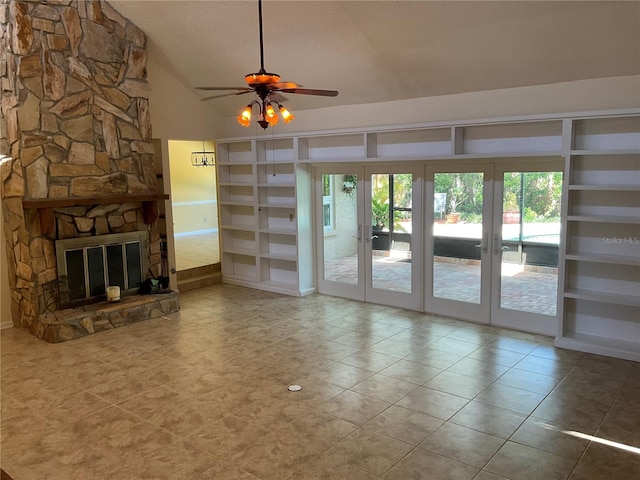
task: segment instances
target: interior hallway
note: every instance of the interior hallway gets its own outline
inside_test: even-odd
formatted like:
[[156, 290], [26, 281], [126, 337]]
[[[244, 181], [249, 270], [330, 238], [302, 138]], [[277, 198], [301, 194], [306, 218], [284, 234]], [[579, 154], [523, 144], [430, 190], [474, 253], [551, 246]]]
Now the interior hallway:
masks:
[[[16, 328], [1, 331], [1, 465], [15, 480], [124, 479], [364, 480], [457, 479], [636, 479], [640, 477], [640, 364], [554, 348], [550, 338], [320, 295], [296, 298], [226, 285], [219, 285], [182, 294], [181, 312], [60, 344], [47, 344]], [[301, 384], [301, 392], [288, 392], [288, 385]], [[602, 445], [600, 439], [618, 442], [617, 446]], [[635, 445], [635, 453], [618, 448]]]

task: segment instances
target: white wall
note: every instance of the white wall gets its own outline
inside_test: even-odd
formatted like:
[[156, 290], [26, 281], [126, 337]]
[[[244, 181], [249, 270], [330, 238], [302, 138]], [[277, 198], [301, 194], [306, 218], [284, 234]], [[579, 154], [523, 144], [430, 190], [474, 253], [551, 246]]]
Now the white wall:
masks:
[[[224, 130], [224, 119], [199, 98], [194, 90], [190, 88], [180, 81], [180, 74], [172, 69], [169, 62], [158, 51], [153, 43], [149, 42], [148, 50], [149, 54], [147, 69], [151, 91], [149, 99], [153, 138], [159, 140], [162, 152], [155, 152], [161, 155], [162, 160], [165, 192], [171, 192], [171, 176], [169, 162], [169, 151], [168, 144], [169, 140], [189, 140], [216, 139]], [[173, 217], [170, 201], [165, 205], [169, 264], [170, 270], [176, 268]], [[177, 289], [177, 278], [175, 273], [170, 273], [170, 288]]]
[[215, 138], [224, 132], [224, 120], [206, 102], [202, 102], [194, 90], [189, 88], [177, 78], [179, 73], [172, 71], [154, 45], [150, 42], [149, 48], [148, 73], [147, 79], [151, 87], [150, 99], [150, 108], [153, 136], [155, 138], [178, 140], [195, 140]]
[[[640, 107], [640, 76], [630, 76], [577, 81], [564, 83], [450, 95], [372, 104], [353, 105], [292, 112], [297, 116], [293, 122], [285, 126], [278, 125], [275, 129], [276, 134], [313, 131], [448, 121], [461, 121], [473, 119], [604, 110]], [[225, 119], [226, 129], [224, 137], [247, 137], [247, 129], [238, 124], [234, 117]]]

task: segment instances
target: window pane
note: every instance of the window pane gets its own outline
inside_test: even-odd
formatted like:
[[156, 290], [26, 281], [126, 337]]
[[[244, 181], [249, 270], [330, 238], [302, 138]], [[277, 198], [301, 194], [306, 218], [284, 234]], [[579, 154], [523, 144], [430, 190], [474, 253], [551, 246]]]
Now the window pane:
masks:
[[133, 243], [129, 243], [125, 245], [127, 266], [128, 289], [139, 287], [142, 281], [141, 262], [140, 245], [138, 241]]
[[330, 227], [331, 225], [331, 204], [326, 204], [324, 205], [323, 206], [323, 226], [326, 227]]
[[67, 273], [68, 295], [69, 301], [77, 300], [86, 298], [86, 293], [84, 277], [84, 259], [83, 250], [69, 250], [65, 252], [67, 267]]
[[107, 262], [108, 280], [110, 286], [120, 286], [121, 289], [125, 289], [123, 256], [123, 249], [121, 244], [117, 245], [111, 245], [107, 246]]
[[324, 175], [322, 176], [323, 188], [323, 196], [330, 196], [331, 194], [331, 189], [330, 178], [332, 178], [328, 175]]
[[101, 295], [106, 293], [104, 273], [104, 264], [103, 249], [100, 245], [100, 247], [87, 248], [87, 258], [89, 281], [90, 297]]

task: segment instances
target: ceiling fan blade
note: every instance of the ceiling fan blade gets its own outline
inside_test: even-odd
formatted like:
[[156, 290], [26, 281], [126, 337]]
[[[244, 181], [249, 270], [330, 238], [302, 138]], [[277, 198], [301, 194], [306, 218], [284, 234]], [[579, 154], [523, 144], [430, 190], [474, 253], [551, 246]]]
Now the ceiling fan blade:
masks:
[[299, 85], [293, 82], [279, 82], [269, 85], [269, 87], [274, 87], [272, 88], [280, 90], [287, 89], [293, 89], [301, 87], [301, 85]]
[[209, 96], [201, 99], [201, 101], [203, 101], [220, 98], [229, 96], [233, 96], [240, 95], [253, 92], [253, 90], [246, 90], [241, 92], [233, 93], [228, 93], [219, 95]]
[[277, 102], [282, 103], [287, 102], [288, 100], [288, 98], [281, 94], [277, 91], [270, 93], [270, 99]]
[[243, 91], [248, 90], [252, 90], [245, 87], [193, 87], [197, 90], [213, 91], [220, 90], [241, 90]]
[[320, 90], [316, 89], [296, 88], [287, 88], [283, 89], [279, 90], [286, 93], [312, 95], [322, 96], [333, 97], [337, 96], [339, 92], [334, 90]]

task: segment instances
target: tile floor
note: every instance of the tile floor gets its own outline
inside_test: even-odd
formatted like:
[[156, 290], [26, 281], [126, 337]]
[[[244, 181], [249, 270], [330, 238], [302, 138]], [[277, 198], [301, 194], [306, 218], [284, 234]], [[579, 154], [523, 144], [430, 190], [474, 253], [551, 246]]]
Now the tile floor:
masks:
[[176, 270], [181, 271], [202, 266], [214, 264], [220, 262], [220, 250], [218, 232], [213, 233], [209, 233], [185, 236], [181, 237], [175, 237]]
[[[183, 294], [181, 312], [61, 344], [50, 345], [14, 328], [1, 331], [1, 466], [16, 480], [116, 479], [331, 480], [492, 479], [640, 479], [640, 364], [553, 348], [550, 338], [325, 296], [314, 295], [299, 299], [226, 285], [219, 285]], [[286, 389], [291, 384], [301, 384], [303, 390], [293, 393]]]

